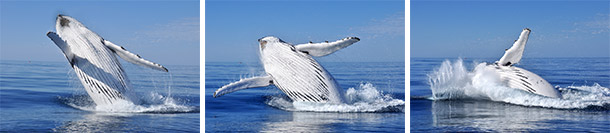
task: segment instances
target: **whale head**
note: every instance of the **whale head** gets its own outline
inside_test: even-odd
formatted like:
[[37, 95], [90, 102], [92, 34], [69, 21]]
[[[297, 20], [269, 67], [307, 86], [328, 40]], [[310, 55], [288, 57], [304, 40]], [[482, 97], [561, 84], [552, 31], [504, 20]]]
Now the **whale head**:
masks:
[[56, 18], [56, 25], [55, 23], [56, 30], [59, 40], [65, 41], [65, 43], [55, 43], [64, 53], [69, 52], [74, 52], [76, 53], [93, 49], [97, 48], [101, 48], [106, 47], [100, 42], [104, 39], [94, 32], [90, 30], [79, 21], [69, 16], [59, 14]]
[[288, 44], [282, 40], [276, 37], [272, 36], [268, 36], [260, 39], [258, 39], [259, 44], [259, 48], [262, 52], [268, 45], [271, 45], [271, 47], [278, 47], [278, 45], [290, 45]]
[[55, 25], [57, 33], [61, 37], [76, 35], [87, 35], [98, 36], [94, 38], [100, 38], [97, 34], [90, 30], [80, 22], [72, 17], [60, 14], [59, 14], [56, 19], [56, 25]]
[[71, 17], [65, 15], [59, 14], [56, 19], [56, 29], [58, 33], [60, 33], [68, 29], [71, 29], [79, 27], [84, 27], [84, 25], [75, 19]]
[[259, 45], [259, 50], [261, 58], [262, 59], [264, 60], [268, 56], [274, 56], [272, 55], [288, 52], [296, 52], [296, 51], [293, 45], [289, 44], [278, 38], [273, 36], [268, 36], [260, 39], [258, 39]]

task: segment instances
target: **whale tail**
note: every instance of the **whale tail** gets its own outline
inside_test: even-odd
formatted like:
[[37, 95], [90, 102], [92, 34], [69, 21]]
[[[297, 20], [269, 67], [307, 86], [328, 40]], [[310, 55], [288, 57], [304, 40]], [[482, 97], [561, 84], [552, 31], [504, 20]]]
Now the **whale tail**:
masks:
[[531, 30], [527, 28], [525, 28], [521, 33], [518, 40], [515, 41], [511, 48], [507, 49], [504, 54], [498, 62], [497, 60], [497, 64], [503, 66], [510, 66], [517, 63], [521, 60], [523, 52], [529, 36]]

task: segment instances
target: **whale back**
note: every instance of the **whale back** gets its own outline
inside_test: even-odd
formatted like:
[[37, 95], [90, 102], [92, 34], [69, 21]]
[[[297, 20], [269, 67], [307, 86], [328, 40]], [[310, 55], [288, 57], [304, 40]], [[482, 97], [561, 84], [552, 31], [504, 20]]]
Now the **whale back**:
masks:
[[273, 79], [273, 84], [286, 94], [294, 101], [302, 101], [324, 103], [339, 103], [343, 102], [340, 88], [333, 77], [316, 61], [309, 55], [298, 51], [291, 45], [280, 40], [264, 42], [265, 44], [261, 43], [260, 56], [265, 70]]

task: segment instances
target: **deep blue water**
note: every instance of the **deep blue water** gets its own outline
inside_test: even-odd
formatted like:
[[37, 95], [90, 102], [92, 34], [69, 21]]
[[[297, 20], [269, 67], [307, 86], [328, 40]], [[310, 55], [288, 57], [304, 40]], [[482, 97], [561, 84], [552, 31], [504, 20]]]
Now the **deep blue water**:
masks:
[[[356, 63], [336, 62], [320, 62], [334, 77], [344, 90], [355, 90], [354, 96], [361, 98], [355, 102], [361, 104], [342, 104], [338, 105], [318, 104], [302, 104], [292, 102], [278, 89], [274, 86], [241, 90], [213, 99], [213, 92], [222, 86], [240, 79], [264, 74], [262, 66], [258, 63], [220, 62], [206, 62], [205, 72], [205, 96], [206, 100], [205, 115], [205, 132], [221, 132], [234, 131], [257, 132], [263, 131], [280, 132], [368, 132], [372, 131], [391, 132], [404, 132], [405, 116], [404, 112], [405, 74], [403, 62], [377, 63], [360, 62]], [[401, 101], [401, 105], [393, 106]]]
[[8, 61], [4, 60], [0, 62], [0, 132], [177, 132], [198, 132], [200, 119], [199, 110], [199, 66], [165, 65], [171, 73], [159, 72], [125, 62], [122, 63], [136, 93], [146, 104], [125, 112], [106, 112], [93, 109], [94, 104], [88, 96], [74, 72], [67, 62]]
[[[410, 130], [414, 132], [473, 131], [518, 132], [610, 132], [610, 81], [610, 58], [524, 58], [517, 66], [538, 74], [558, 89], [563, 96], [563, 99], [548, 98], [512, 90], [508, 91], [500, 90], [505, 88], [499, 86], [491, 88], [478, 88], [470, 86], [469, 80], [477, 63], [488, 62], [493, 62], [498, 59], [465, 59], [461, 60], [456, 58], [451, 59], [439, 58], [411, 58], [410, 71], [411, 82], [410, 99]], [[433, 100], [428, 78], [431, 73], [442, 73], [448, 75], [456, 75], [466, 77], [465, 79], [449, 78], [445, 81], [453, 84], [443, 87], [464, 91], [471, 94], [443, 100]], [[444, 66], [452, 69], [448, 71], [438, 70], [442, 65], [444, 61], [448, 61]], [[459, 72], [465, 68], [466, 72]]]

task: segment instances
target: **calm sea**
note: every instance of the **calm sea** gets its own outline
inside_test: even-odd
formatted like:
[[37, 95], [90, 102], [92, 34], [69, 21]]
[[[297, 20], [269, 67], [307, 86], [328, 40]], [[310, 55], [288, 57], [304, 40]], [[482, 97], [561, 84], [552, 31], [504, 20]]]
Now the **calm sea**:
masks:
[[[610, 72], [610, 58], [524, 58], [517, 66], [538, 74], [558, 89], [562, 95], [563, 99], [548, 98], [500, 86], [486, 85], [486, 87], [477, 87], [472, 85], [475, 65], [485, 62], [493, 62], [498, 59], [472, 59], [412, 58], [411, 62], [410, 119], [411, 132], [476, 131], [515, 132], [610, 132]], [[444, 92], [452, 93], [450, 98], [444, 99], [433, 99], [429, 78], [441, 80], [439, 86], [449, 91]], [[433, 75], [444, 75], [442, 78]]]
[[3, 60], [0, 64], [0, 132], [177, 132], [198, 132], [200, 119], [199, 108], [199, 66], [166, 65], [170, 73], [161, 72], [141, 67], [125, 62], [121, 62], [139, 98], [145, 102], [141, 105], [129, 106], [113, 112], [108, 112], [103, 109], [95, 108], [94, 104], [87, 94], [68, 62], [9, 61]]
[[405, 132], [404, 124], [405, 120], [404, 107], [405, 79], [404, 62], [375, 63], [365, 62], [320, 62], [334, 77], [340, 85], [346, 92], [346, 97], [351, 97], [346, 104], [320, 104], [293, 102], [274, 86], [242, 90], [219, 97], [213, 98], [213, 92], [222, 86], [240, 79], [264, 74], [263, 67], [258, 63], [222, 62], [206, 62], [205, 85], [205, 95], [206, 100], [205, 115], [205, 132], [226, 132], [231, 131], [262, 132], [368, 132], [372, 131], [391, 132]]

